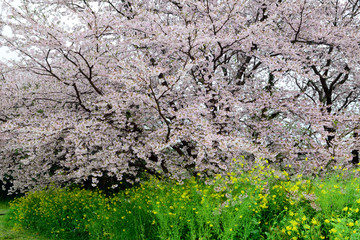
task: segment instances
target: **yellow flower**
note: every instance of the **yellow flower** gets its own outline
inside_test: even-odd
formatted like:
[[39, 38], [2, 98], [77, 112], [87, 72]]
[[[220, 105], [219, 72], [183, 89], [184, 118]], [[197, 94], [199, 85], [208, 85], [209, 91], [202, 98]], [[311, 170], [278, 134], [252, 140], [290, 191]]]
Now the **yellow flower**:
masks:
[[353, 222], [349, 222], [347, 225], [350, 227], [354, 226], [354, 223]]
[[298, 225], [297, 221], [293, 220], [290, 221], [290, 222], [292, 226], [297, 226]]
[[318, 222], [314, 217], [311, 222], [313, 225], [317, 225], [318, 223]]

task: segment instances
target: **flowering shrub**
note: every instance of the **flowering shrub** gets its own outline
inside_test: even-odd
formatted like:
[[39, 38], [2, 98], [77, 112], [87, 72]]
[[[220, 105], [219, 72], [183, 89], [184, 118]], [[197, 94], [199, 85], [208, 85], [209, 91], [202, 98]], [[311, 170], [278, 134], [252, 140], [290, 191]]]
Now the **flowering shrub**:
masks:
[[152, 178], [136, 187], [108, 196], [98, 191], [51, 188], [30, 193], [11, 203], [10, 220], [16, 229], [31, 229], [56, 239], [225, 239], [326, 239], [358, 239], [360, 232], [360, 224], [358, 220], [360, 216], [360, 180], [356, 177], [358, 170], [351, 171], [335, 169], [331, 177], [310, 179], [299, 175], [289, 176], [287, 172], [273, 169], [264, 162], [249, 168], [241, 162], [234, 162], [236, 166], [232, 172], [202, 181], [193, 178], [180, 182]]
[[[208, 176], [227, 172], [232, 158], [248, 153], [267, 158], [278, 165], [291, 165], [300, 172], [317, 173], [320, 166], [326, 170], [334, 164], [341, 165], [358, 161], [359, 143], [360, 49], [358, 44], [360, 19], [358, 1], [348, 0], [339, 1], [299, 0], [290, 1], [262, 0], [121, 0], [115, 1], [56, 0], [18, 1], [2, 0], [0, 8], [3, 12], [0, 17], [0, 44], [18, 53], [18, 60], [0, 63], [0, 182], [10, 183], [9, 192], [24, 192], [45, 186], [52, 182], [59, 186], [69, 183], [85, 183], [95, 186], [122, 180], [137, 182], [145, 170], [153, 175], [170, 177], [179, 181], [200, 173]], [[308, 157], [307, 165], [296, 160]]]

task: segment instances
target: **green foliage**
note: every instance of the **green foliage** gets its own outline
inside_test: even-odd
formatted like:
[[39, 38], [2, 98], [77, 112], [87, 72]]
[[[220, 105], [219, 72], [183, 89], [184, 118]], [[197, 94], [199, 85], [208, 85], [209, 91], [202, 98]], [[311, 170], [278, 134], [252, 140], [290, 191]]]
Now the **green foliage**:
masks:
[[4, 214], [8, 213], [7, 212], [9, 208], [8, 201], [9, 198], [6, 198], [6, 201], [1, 198], [0, 199], [0, 240], [10, 240], [8, 239], [17, 240], [46, 240], [46, 238], [44, 238], [37, 233], [32, 232], [16, 231], [11, 230], [11, 228], [8, 221], [9, 216]]
[[95, 191], [65, 188], [59, 189], [50, 187], [41, 191], [32, 192], [12, 202], [8, 216], [13, 228], [19, 230], [28, 229], [39, 232], [52, 239], [192, 239], [341, 239], [359, 239], [360, 227], [358, 220], [360, 216], [360, 180], [354, 176], [359, 172], [340, 169], [335, 169], [333, 174], [326, 178], [307, 179], [300, 175], [291, 176], [285, 171], [274, 170], [264, 162], [260, 162], [250, 170], [243, 163], [234, 161], [235, 166], [234, 171], [223, 176], [218, 175], [214, 178], [203, 181], [192, 178], [181, 183], [174, 181], [151, 178], [140, 185], [109, 196], [100, 191]]

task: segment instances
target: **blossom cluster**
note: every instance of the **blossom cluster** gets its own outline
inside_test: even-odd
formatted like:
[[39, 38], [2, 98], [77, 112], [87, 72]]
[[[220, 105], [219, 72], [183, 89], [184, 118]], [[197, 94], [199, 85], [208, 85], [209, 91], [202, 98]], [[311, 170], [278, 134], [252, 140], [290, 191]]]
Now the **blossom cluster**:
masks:
[[34, 2], [24, 1], [19, 6], [3, 0], [1, 25], [13, 30], [11, 34], [0, 33], [0, 43], [17, 52], [19, 59], [1, 64], [0, 95], [0, 182], [12, 182], [11, 192], [37, 188], [48, 184], [85, 183], [89, 185], [109, 185], [116, 187], [117, 181], [137, 182], [145, 171], [153, 175], [182, 179], [192, 176], [208, 176], [230, 170], [231, 158], [244, 155], [267, 158], [271, 162], [282, 167], [292, 165], [296, 172], [319, 174], [335, 164], [346, 165], [351, 161], [357, 162], [359, 155], [359, 98], [360, 94], [358, 28], [360, 24], [357, 5], [351, 1], [306, 1], [240, 0], [174, 1], [170, 0], [110, 1], [89, 1], [43, 0]]

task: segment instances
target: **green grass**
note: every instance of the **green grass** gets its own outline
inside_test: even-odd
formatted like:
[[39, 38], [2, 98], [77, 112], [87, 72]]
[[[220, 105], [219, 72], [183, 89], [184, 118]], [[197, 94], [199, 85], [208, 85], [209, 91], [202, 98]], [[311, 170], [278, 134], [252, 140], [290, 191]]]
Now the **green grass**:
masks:
[[[177, 240], [184, 239], [194, 240], [207, 239], [211, 240], [252, 239], [292, 240], [309, 239], [353, 240], [360, 239], [360, 187], [359, 170], [351, 170], [336, 169], [325, 177], [312, 179], [298, 175], [289, 176], [288, 172], [273, 169], [265, 163], [260, 163], [250, 170], [240, 162], [232, 172], [204, 181], [192, 178], [180, 183], [168, 180], [159, 180], [152, 178], [139, 186], [108, 196], [99, 191], [50, 187], [41, 191], [32, 192], [12, 202], [8, 214], [9, 224], [19, 230], [30, 229], [34, 232], [40, 232], [48, 239], [96, 239], [133, 240], [142, 239], [151, 240], [164, 239]], [[19, 234], [19, 238], [0, 238], [1, 239], [22, 239]], [[26, 237], [24, 239], [42, 239]]]
[[8, 216], [6, 216], [9, 210], [9, 202], [7, 201], [0, 201], [0, 240], [46, 240], [47, 238], [42, 237], [35, 233], [31, 233], [23, 231], [16, 231], [12, 230], [12, 227], [8, 224], [7, 220]]

